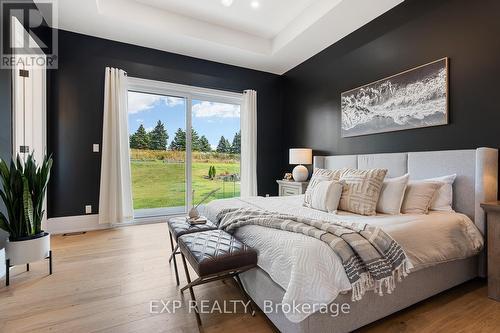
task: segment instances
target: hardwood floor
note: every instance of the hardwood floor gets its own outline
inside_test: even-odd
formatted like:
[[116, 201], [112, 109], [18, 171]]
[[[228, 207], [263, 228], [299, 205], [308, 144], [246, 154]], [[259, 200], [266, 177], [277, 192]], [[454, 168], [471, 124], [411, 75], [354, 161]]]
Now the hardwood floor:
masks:
[[[177, 289], [172, 268], [167, 264], [170, 251], [165, 224], [135, 226], [92, 232], [83, 235], [51, 237], [54, 257], [54, 274], [48, 277], [47, 262], [32, 263], [30, 272], [25, 272], [25, 267], [15, 267], [11, 272], [11, 287], [5, 287], [2, 279], [0, 287], [0, 332], [151, 332], [198, 332], [195, 316], [182, 307], [176, 314], [150, 314], [150, 301], [159, 299], [189, 301], [189, 292], [182, 296]], [[478, 279], [453, 289], [359, 330], [361, 332], [498, 332], [500, 325], [500, 303], [487, 298], [485, 281]], [[257, 313], [254, 318], [243, 312], [241, 306], [237, 314], [202, 314], [203, 332], [273, 332], [273, 328], [262, 313]], [[194, 288], [198, 299], [222, 300], [241, 300], [242, 296], [236, 286], [230, 281], [219, 281]], [[181, 284], [185, 283], [184, 275], [180, 266]]]

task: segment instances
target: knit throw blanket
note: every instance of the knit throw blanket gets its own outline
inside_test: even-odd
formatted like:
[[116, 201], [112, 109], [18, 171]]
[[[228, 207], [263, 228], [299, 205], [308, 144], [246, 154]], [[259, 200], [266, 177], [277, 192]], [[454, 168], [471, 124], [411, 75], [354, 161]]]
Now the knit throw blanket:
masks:
[[361, 223], [321, 221], [289, 215], [275, 213], [257, 209], [223, 209], [217, 216], [219, 228], [231, 233], [240, 227], [248, 225], [256, 225], [303, 234], [323, 241], [339, 256], [352, 287], [352, 301], [360, 300], [367, 290], [373, 290], [382, 296], [385, 289], [389, 295], [395, 288], [395, 279], [399, 281], [408, 274], [413, 266], [399, 244], [380, 228]]

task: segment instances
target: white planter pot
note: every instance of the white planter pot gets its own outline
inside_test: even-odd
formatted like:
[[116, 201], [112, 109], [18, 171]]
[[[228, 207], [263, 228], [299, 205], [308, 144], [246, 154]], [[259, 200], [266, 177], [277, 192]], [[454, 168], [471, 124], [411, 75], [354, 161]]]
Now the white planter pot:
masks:
[[1, 278], [6, 275], [5, 256], [5, 250], [6, 249], [2, 248], [0, 250], [0, 278]]
[[49, 256], [50, 246], [50, 233], [46, 233], [41, 237], [32, 239], [16, 241], [11, 241], [7, 240], [5, 249], [6, 253], [6, 258], [10, 260], [10, 265], [12, 266], [21, 265], [45, 259]]

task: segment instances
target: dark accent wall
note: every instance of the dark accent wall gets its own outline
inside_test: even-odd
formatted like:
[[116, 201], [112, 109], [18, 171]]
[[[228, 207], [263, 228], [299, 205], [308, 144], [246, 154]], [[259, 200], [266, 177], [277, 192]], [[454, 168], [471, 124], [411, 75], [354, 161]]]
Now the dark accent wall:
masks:
[[255, 89], [258, 93], [258, 161], [257, 165], [259, 194], [277, 194], [275, 181], [281, 174], [282, 147], [281, 142], [281, 78], [276, 75], [198, 59], [103, 39], [59, 30], [59, 69], [50, 71], [49, 76], [48, 138], [49, 150], [54, 156], [54, 166], [48, 194], [48, 217], [80, 215], [84, 214], [84, 205], [91, 204], [96, 212], [98, 206], [100, 171], [100, 154], [92, 152], [92, 143], [102, 143], [102, 133], [104, 71], [107, 65], [125, 70], [130, 76], [224, 90], [241, 92], [246, 89]]
[[[408, 0], [285, 74], [286, 82], [284, 103], [285, 135], [284, 148], [301, 146], [313, 148], [318, 154], [348, 154], [474, 148], [481, 146], [500, 147], [500, 104], [498, 100], [500, 94], [500, 0], [471, 1], [467, 0], [420, 1]], [[340, 138], [340, 96], [342, 92], [446, 56], [450, 58], [450, 96], [449, 100], [450, 124], [445, 126], [347, 138]], [[284, 161], [284, 166], [289, 168], [288, 163]]]

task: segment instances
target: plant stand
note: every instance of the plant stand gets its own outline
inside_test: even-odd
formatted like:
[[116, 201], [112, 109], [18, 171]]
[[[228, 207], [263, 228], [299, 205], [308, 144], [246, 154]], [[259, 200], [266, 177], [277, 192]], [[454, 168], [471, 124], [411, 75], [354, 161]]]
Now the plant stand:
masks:
[[[0, 263], [6, 262], [5, 261], [5, 250], [4, 248], [0, 248]], [[0, 265], [0, 278], [3, 278], [6, 274], [6, 270], [3, 270], [6, 268], [2, 265]]]
[[[15, 266], [11, 265], [13, 266], [10, 265], [10, 259], [6, 259], [5, 263], [6, 273], [6, 286], [9, 286], [10, 284], [10, 268]], [[45, 260], [48, 260], [49, 266], [49, 275], [52, 275], [52, 252], [50, 249], [48, 257], [45, 258]], [[26, 266], [26, 271], [29, 271], [30, 269], [29, 263], [27, 263]]]

